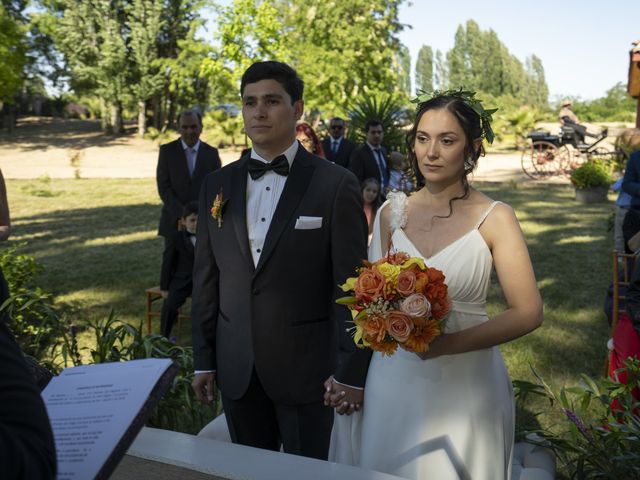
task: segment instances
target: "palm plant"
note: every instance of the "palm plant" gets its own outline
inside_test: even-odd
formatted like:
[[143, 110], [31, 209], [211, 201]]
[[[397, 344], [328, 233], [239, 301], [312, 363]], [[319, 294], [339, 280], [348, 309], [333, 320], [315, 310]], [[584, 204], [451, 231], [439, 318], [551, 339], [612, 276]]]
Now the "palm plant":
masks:
[[350, 122], [349, 139], [357, 143], [364, 143], [366, 135], [365, 126], [369, 120], [378, 120], [383, 124], [384, 130], [383, 144], [388, 150], [406, 152], [405, 141], [406, 131], [412, 120], [411, 110], [403, 106], [396, 96], [389, 94], [377, 94], [379, 95], [363, 96], [349, 106], [349, 116]]

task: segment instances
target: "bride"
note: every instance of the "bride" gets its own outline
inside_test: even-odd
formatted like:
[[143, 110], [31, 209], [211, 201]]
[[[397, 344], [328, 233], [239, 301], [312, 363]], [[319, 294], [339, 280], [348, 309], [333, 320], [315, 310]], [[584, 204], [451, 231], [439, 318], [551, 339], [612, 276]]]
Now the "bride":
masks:
[[[462, 479], [485, 480], [509, 479], [514, 438], [514, 412], [512, 386], [498, 346], [536, 329], [542, 322], [542, 304], [525, 241], [513, 210], [508, 205], [493, 200], [469, 185], [467, 178], [483, 153], [483, 138], [492, 142], [491, 112], [485, 110], [471, 92], [449, 91], [432, 97], [419, 96], [416, 119], [408, 138], [408, 146], [418, 179], [423, 181], [424, 187], [408, 198], [402, 194], [393, 194], [377, 214], [369, 256], [374, 261], [392, 249], [424, 258], [426, 265], [444, 271], [452, 304], [444, 333], [433, 342], [426, 354], [416, 354], [400, 349], [389, 358], [373, 353], [364, 392], [327, 379], [325, 401], [344, 413], [353, 415], [336, 415], [332, 435], [329, 460], [350, 464], [411, 479]], [[493, 264], [507, 305], [507, 310], [491, 318], [486, 317], [485, 305]]]

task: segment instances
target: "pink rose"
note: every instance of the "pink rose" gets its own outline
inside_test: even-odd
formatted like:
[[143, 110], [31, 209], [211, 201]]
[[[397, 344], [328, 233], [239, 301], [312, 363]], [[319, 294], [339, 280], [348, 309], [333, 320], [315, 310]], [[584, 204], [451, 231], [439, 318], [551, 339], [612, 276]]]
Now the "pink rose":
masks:
[[425, 317], [431, 314], [431, 305], [425, 296], [419, 293], [414, 293], [403, 300], [400, 306], [401, 311], [408, 315], [412, 317]]
[[407, 297], [414, 293], [415, 289], [416, 277], [415, 273], [411, 270], [402, 270], [398, 276], [397, 281], [397, 287], [396, 289], [399, 294], [404, 297]]
[[409, 337], [414, 327], [412, 319], [407, 315], [399, 311], [389, 311], [385, 319], [387, 332], [397, 341], [401, 343], [406, 341]]

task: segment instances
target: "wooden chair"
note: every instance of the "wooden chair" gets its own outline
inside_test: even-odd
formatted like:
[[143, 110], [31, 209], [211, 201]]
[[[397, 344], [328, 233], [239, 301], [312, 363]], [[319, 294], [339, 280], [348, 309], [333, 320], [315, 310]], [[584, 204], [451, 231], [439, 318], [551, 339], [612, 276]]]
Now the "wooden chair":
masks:
[[[161, 309], [154, 309], [153, 307], [155, 302], [162, 299], [161, 290], [159, 286], [152, 287], [145, 290], [146, 308], [147, 333], [151, 335], [151, 322], [153, 317], [160, 317], [161, 313]], [[178, 309], [177, 328], [178, 336], [181, 329], [181, 324], [183, 319], [190, 320], [190, 316], [182, 313], [182, 309]]]
[[[605, 376], [607, 376], [613, 348], [613, 335], [617, 325], [620, 313], [626, 313], [626, 295], [620, 292], [624, 288], [623, 293], [629, 287], [632, 268], [631, 266], [635, 260], [636, 256], [632, 254], [623, 253], [615, 250], [612, 253], [612, 306], [613, 304], [610, 335], [610, 339], [607, 343], [607, 353], [605, 365]], [[622, 302], [625, 307], [620, 307]]]

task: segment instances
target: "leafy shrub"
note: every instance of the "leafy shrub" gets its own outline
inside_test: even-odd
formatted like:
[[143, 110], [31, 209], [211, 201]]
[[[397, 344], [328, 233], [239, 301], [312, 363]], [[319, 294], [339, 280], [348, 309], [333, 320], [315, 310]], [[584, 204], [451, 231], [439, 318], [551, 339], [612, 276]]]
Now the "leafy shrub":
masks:
[[601, 187], [608, 188], [611, 184], [613, 180], [612, 176], [611, 167], [604, 161], [597, 159], [593, 159], [584, 163], [571, 172], [571, 182], [576, 188], [581, 189], [592, 187]]
[[623, 384], [604, 378], [595, 380], [583, 374], [579, 386], [562, 389], [557, 395], [534, 370], [534, 374], [538, 380], [537, 384], [522, 381], [516, 382], [521, 394], [538, 396], [546, 400], [553, 413], [563, 419], [548, 429], [539, 429], [527, 432], [529, 441], [533, 438], [539, 438], [538, 443], [553, 450], [560, 465], [560, 470], [573, 479], [625, 479], [640, 478], [640, 403], [634, 396], [640, 387], [640, 359], [630, 358], [625, 363], [628, 384]]
[[[89, 322], [87, 330], [95, 336], [95, 347], [84, 347], [90, 351], [92, 363], [115, 362], [149, 358], [171, 358], [179, 364], [180, 369], [170, 388], [163, 397], [147, 423], [151, 427], [180, 431], [186, 433], [196, 433], [220, 412], [221, 405], [214, 405], [214, 408], [202, 405], [196, 398], [191, 386], [194, 374], [193, 352], [191, 347], [182, 347], [174, 344], [160, 334], [142, 335], [142, 324], [136, 327], [118, 320], [112, 310], [107, 318]], [[73, 331], [70, 330], [64, 343], [72, 358], [80, 358], [74, 344]]]
[[45, 357], [47, 351], [56, 341], [56, 332], [59, 327], [56, 323], [60, 320], [57, 315], [52, 315], [52, 308], [51, 295], [34, 286], [32, 281], [42, 271], [42, 267], [30, 256], [17, 253], [22, 244], [12, 246], [0, 252], [0, 266], [8, 283], [10, 296], [0, 307], [0, 312], [8, 314], [8, 324], [16, 337], [17, 341], [25, 353], [39, 359]]
[[349, 107], [350, 126], [349, 131], [349, 138], [357, 143], [364, 143], [366, 137], [365, 126], [367, 121], [375, 119], [381, 121], [384, 129], [383, 143], [389, 150], [405, 152], [406, 148], [405, 142], [406, 130], [413, 120], [413, 111], [406, 108], [392, 95], [364, 95]]
[[[63, 367], [80, 365], [84, 362], [94, 363], [115, 362], [149, 358], [171, 358], [180, 365], [180, 370], [171, 387], [165, 394], [148, 422], [149, 426], [195, 434], [222, 409], [217, 405], [213, 408], [201, 405], [191, 387], [194, 373], [193, 353], [190, 347], [177, 346], [161, 335], [142, 335], [142, 322], [138, 327], [119, 321], [113, 311], [107, 317], [82, 322], [84, 327], [78, 328], [79, 312], [55, 305], [50, 294], [33, 285], [33, 280], [42, 269], [32, 256], [18, 254], [19, 244], [0, 252], [0, 264], [10, 288], [10, 298], [0, 307], [0, 311], [8, 313], [10, 326], [23, 352], [35, 359], [53, 373], [59, 373]], [[90, 346], [80, 347], [78, 337], [79, 331], [83, 332], [83, 342]]]

